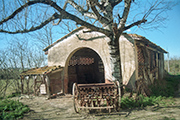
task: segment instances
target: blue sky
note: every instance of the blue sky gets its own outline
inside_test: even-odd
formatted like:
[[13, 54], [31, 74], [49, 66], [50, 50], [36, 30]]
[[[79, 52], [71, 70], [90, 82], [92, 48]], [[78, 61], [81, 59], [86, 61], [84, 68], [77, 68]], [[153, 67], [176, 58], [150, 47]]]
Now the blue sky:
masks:
[[[169, 19], [165, 24], [166, 28], [161, 28], [160, 31], [158, 30], [151, 31], [149, 30], [144, 31], [144, 30], [136, 28], [132, 30], [129, 32], [127, 33], [133, 33], [141, 35], [145, 37], [159, 46], [160, 46], [164, 49], [169, 52], [170, 57], [180, 57], [180, 22], [180, 1], [179, 4], [174, 7], [171, 11], [168, 11]], [[7, 47], [7, 42], [11, 40], [13, 38], [9, 36], [11, 35], [5, 34], [0, 33], [0, 50], [1, 50]], [[62, 34], [59, 34], [57, 38], [57, 33], [55, 39], [61, 38], [62, 36]], [[19, 34], [15, 37], [19, 37], [23, 34]], [[166, 57], [168, 55], [165, 55], [165, 59]]]
[[[145, 31], [141, 30], [131, 31], [132, 32], [141, 35], [145, 37], [159, 46], [160, 46], [164, 49], [169, 52], [170, 57], [180, 57], [180, 2], [170, 11], [168, 11], [168, 15], [169, 19], [166, 23], [166, 28], [161, 28], [159, 32], [159, 30], [149, 31]], [[167, 56], [168, 55], [165, 55], [165, 59]]]

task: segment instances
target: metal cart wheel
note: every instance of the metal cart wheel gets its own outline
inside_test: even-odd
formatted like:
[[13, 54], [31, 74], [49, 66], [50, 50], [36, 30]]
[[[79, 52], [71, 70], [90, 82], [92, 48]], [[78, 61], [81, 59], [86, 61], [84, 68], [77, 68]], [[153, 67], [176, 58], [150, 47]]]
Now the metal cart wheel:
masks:
[[78, 102], [78, 95], [79, 97], [78, 93], [79, 94], [77, 86], [77, 83], [74, 83], [73, 86], [72, 95], [73, 93], [73, 101], [74, 109], [76, 113], [79, 113]]

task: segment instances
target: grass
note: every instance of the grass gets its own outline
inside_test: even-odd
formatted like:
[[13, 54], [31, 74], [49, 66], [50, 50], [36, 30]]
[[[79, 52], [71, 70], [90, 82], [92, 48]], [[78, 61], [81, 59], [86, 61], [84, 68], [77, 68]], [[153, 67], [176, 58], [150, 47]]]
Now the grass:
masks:
[[21, 102], [7, 99], [2, 99], [4, 100], [0, 100], [0, 119], [5, 120], [18, 119], [23, 118], [24, 113], [25, 113], [29, 112], [30, 108], [26, 105], [23, 105]]
[[139, 95], [138, 98], [139, 99], [129, 98], [128, 97], [122, 98], [121, 103], [121, 108], [125, 109], [130, 108], [130, 109], [133, 108], [143, 108], [147, 106], [152, 106], [156, 104], [159, 104], [160, 102], [161, 101], [165, 98], [161, 96], [157, 97], [156, 96], [144, 97], [143, 95]]
[[[16, 94], [21, 92], [21, 86], [18, 87], [17, 83], [19, 83], [19, 85], [21, 85], [20, 80], [21, 79], [17, 80], [13, 79], [10, 79], [8, 80], [9, 84], [7, 87], [7, 89], [1, 92], [0, 95], [0, 99], [6, 97], [7, 98], [13, 97], [14, 96], [18, 96], [18, 94]], [[29, 92], [32, 93], [33, 93], [33, 81], [32, 77], [29, 81]], [[1, 78], [0, 83], [1, 88], [3, 88], [6, 84], [6, 80], [2, 80]], [[24, 83], [24, 94], [27, 93], [27, 85], [25, 80]], [[4, 95], [5, 93], [5, 96]]]

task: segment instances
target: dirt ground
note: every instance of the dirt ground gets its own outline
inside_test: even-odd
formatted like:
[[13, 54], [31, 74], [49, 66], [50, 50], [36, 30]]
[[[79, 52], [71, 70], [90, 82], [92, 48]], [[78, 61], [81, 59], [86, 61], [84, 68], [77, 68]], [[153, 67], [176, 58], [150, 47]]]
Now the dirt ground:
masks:
[[108, 111], [100, 112], [97, 111], [93, 113], [85, 110], [81, 111], [81, 113], [75, 113], [73, 106], [73, 102], [72, 95], [67, 95], [65, 96], [60, 96], [56, 98], [47, 100], [45, 97], [23, 96], [22, 95], [19, 99], [18, 97], [19, 101], [29, 106], [31, 110], [31, 111], [24, 116], [23, 120], [81, 120], [81, 119], [98, 120], [138, 120], [180, 120], [180, 97], [178, 96], [175, 98], [173, 98], [174, 100], [173, 104], [171, 104], [160, 106], [149, 106], [145, 108], [141, 109], [132, 109], [120, 110], [120, 112], [113, 112], [109, 113]]

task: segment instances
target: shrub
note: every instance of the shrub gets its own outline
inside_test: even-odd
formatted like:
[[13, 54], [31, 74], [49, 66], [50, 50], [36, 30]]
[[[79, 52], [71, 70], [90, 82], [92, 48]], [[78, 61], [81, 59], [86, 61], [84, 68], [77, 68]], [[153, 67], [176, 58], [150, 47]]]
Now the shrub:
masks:
[[24, 113], [28, 112], [30, 110], [28, 106], [26, 105], [24, 105], [18, 101], [10, 100], [6, 99], [4, 100], [0, 100], [0, 119], [6, 120], [11, 119], [18, 119], [23, 117]]
[[168, 76], [162, 81], [157, 80], [154, 85], [150, 86], [150, 88], [152, 92], [151, 96], [149, 97], [144, 97], [143, 95], [139, 95], [136, 99], [132, 98], [124, 97], [121, 99], [121, 107], [124, 108], [131, 108], [142, 107], [151, 106], [156, 104], [160, 104], [164, 102], [165, 102], [166, 105], [166, 100], [171, 100], [172, 97], [174, 97], [175, 93], [178, 88], [178, 84], [180, 83], [180, 76], [172, 76], [170, 75]]
[[[168, 76], [163, 80], [165, 81], [158, 82], [158, 80], [156, 81], [156, 85], [153, 85], [150, 87], [152, 91], [152, 95], [154, 96], [158, 96], [173, 97], [175, 95], [175, 91], [177, 91], [180, 78], [180, 76]], [[164, 84], [166, 85], [162, 85], [162, 82], [166, 83]]]
[[9, 98], [20, 96], [22, 94], [20, 92], [16, 92], [14, 93], [13, 93], [10, 95], [6, 97]]
[[121, 108], [125, 109], [126, 108], [133, 108], [142, 107], [151, 106], [157, 104], [163, 99], [165, 98], [161, 96], [157, 97], [156, 96], [144, 97], [143, 95], [139, 95], [137, 98], [137, 99], [125, 97], [124, 96], [121, 100]]

